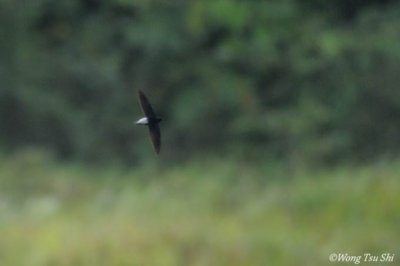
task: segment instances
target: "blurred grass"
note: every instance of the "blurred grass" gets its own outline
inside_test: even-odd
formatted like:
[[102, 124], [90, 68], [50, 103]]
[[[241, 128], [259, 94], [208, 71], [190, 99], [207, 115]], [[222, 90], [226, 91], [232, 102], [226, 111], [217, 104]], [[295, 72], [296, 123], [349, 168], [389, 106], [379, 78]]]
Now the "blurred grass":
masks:
[[215, 160], [196, 162], [179, 167], [166, 169], [144, 166], [139, 169], [100, 169], [55, 163], [48, 155], [33, 150], [0, 159], [0, 265], [333, 265], [328, 260], [329, 253], [340, 252], [358, 255], [368, 252], [379, 255], [385, 252], [398, 253], [400, 213], [400, 167], [397, 161], [376, 163], [370, 166], [344, 167], [322, 171], [304, 170], [290, 171], [270, 166], [253, 166], [229, 160]]

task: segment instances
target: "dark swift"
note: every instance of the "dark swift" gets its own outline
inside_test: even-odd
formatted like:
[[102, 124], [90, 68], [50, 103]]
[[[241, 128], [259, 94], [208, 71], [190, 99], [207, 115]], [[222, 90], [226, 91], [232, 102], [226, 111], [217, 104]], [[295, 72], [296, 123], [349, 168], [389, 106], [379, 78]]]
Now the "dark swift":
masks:
[[140, 119], [135, 123], [138, 125], [147, 125], [149, 129], [150, 137], [156, 154], [159, 154], [161, 146], [161, 136], [160, 129], [158, 124], [162, 119], [156, 115], [150, 103], [144, 93], [139, 89], [138, 90], [139, 101], [145, 115], [146, 116]]

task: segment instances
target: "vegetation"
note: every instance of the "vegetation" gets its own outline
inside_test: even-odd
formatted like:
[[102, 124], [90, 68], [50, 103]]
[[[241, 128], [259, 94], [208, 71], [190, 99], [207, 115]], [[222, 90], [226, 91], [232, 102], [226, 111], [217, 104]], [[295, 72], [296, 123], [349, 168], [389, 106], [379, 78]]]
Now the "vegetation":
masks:
[[146, 92], [165, 120], [162, 126], [165, 140], [165, 162], [173, 163], [203, 154], [232, 154], [252, 160], [269, 156], [285, 159], [327, 163], [335, 163], [354, 159], [368, 160], [399, 153], [400, 124], [397, 120], [400, 114], [399, 75], [400, 49], [394, 44], [399, 43], [400, 7], [398, 1], [356, 0], [323, 1], [319, 0], [227, 1], [223, 0], [185, 1], [62, 0], [58, 1], [41, 0], [21, 2], [2, 0], [0, 9], [2, 42], [1, 46], [0, 117], [1, 123], [0, 146], [8, 152], [31, 145], [46, 147], [62, 158], [100, 162], [119, 159], [132, 165], [144, 162], [150, 154], [143, 132], [132, 128], [132, 122], [141, 115], [135, 92], [138, 87]]
[[[227, 161], [199, 161], [183, 167], [173, 168], [161, 172], [154, 168], [102, 171], [54, 163], [42, 154], [32, 151], [17, 155], [8, 161], [2, 161], [1, 168], [0, 264], [6, 265], [235, 265], [330, 265], [328, 257], [331, 252], [340, 252], [358, 255], [368, 252], [376, 255], [398, 252], [400, 212], [400, 169], [398, 161], [384, 162], [361, 168], [345, 167], [337, 168], [332, 171], [290, 170], [262, 169], [246, 164], [238, 164]], [[267, 182], [264, 175], [270, 175]]]

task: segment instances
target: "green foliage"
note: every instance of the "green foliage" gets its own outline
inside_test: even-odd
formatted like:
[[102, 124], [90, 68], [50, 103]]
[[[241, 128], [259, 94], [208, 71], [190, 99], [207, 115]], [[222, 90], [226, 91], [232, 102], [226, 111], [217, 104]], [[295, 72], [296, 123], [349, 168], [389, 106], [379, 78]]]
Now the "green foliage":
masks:
[[0, 255], [0, 264], [7, 265], [225, 265], [329, 265], [328, 257], [333, 251], [359, 255], [367, 252], [376, 255], [389, 252], [396, 254], [398, 248], [400, 213], [400, 169], [398, 161], [356, 168], [342, 167], [326, 172], [296, 169], [292, 171], [272, 164], [265, 169], [241, 162], [216, 160], [198, 161], [164, 171], [145, 167], [125, 172], [116, 168], [93, 169], [55, 163], [45, 154], [32, 150], [0, 160], [2, 172], [0, 178]]
[[142, 115], [137, 103], [135, 89], [140, 88], [146, 92], [164, 120], [162, 127], [167, 160], [171, 162], [200, 154], [232, 154], [251, 160], [268, 156], [317, 162], [335, 162], [352, 158], [369, 159], [388, 154], [397, 154], [400, 147], [400, 124], [396, 122], [400, 114], [399, 75], [400, 49], [394, 44], [399, 43], [400, 7], [396, 1], [321, 1], [317, 0], [231, 1], [130, 1], [118, 0], [52, 1], [44, 0], [15, 2], [3, 0], [0, 4], [1, 61], [0, 66], [0, 145], [8, 152], [28, 145], [43, 146], [62, 157], [103, 162], [112, 158], [135, 164], [150, 154], [145, 131], [134, 127], [131, 123]]

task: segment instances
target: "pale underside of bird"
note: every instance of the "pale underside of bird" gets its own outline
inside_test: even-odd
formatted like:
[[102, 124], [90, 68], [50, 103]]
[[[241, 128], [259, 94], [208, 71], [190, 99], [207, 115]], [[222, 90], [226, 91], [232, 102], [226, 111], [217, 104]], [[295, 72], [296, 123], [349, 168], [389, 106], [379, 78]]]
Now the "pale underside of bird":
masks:
[[150, 103], [147, 98], [144, 94], [139, 88], [137, 92], [138, 92], [139, 102], [145, 115], [145, 117], [141, 118], [137, 121], [136, 122], [137, 125], [147, 125], [149, 129], [150, 138], [154, 149], [157, 155], [158, 154], [159, 154], [161, 147], [161, 135], [159, 125], [158, 125], [161, 120], [161, 118], [156, 115]]

